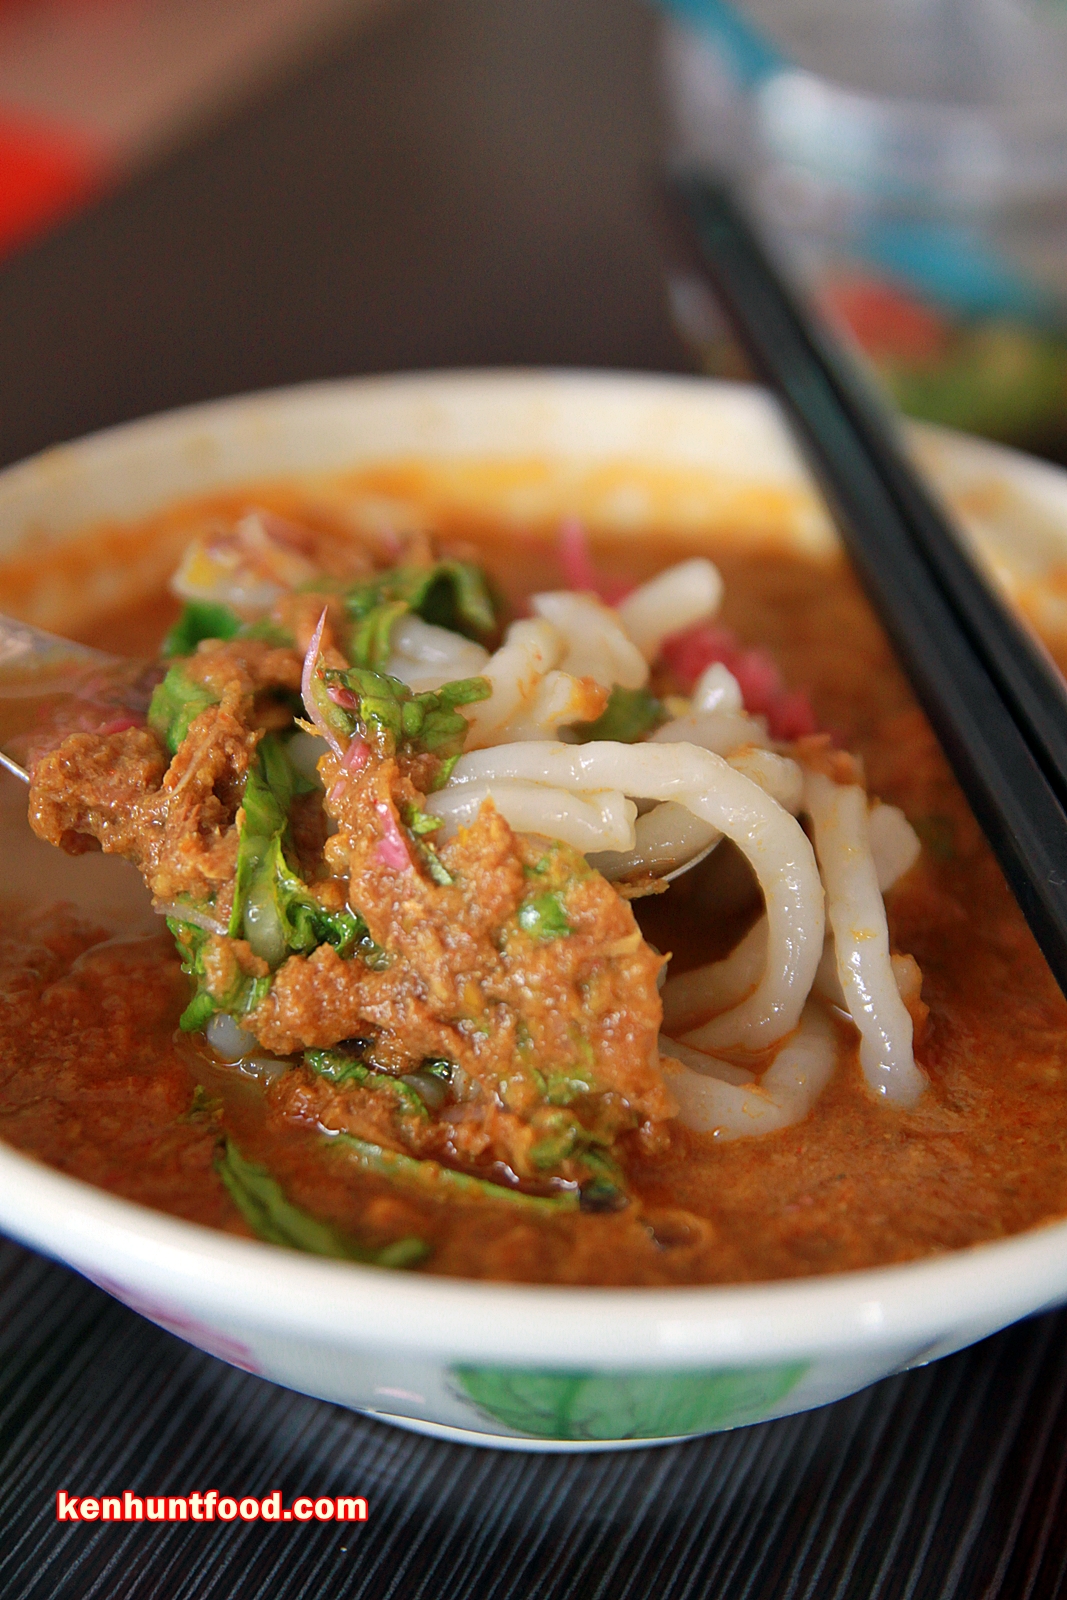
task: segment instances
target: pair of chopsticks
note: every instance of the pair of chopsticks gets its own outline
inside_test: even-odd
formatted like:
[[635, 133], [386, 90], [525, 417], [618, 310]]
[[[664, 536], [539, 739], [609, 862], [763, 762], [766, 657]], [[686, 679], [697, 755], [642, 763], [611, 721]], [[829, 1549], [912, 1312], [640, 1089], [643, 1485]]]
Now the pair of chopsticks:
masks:
[[924, 485], [901, 445], [891, 415], [848, 357], [787, 288], [738, 206], [726, 191], [696, 175], [673, 178], [670, 189], [687, 219], [692, 242], [721, 304], [757, 370], [776, 393], [830, 504], [849, 555], [1061, 989], [1067, 994], [1067, 687], [1049, 657], [989, 585], [942, 509]]

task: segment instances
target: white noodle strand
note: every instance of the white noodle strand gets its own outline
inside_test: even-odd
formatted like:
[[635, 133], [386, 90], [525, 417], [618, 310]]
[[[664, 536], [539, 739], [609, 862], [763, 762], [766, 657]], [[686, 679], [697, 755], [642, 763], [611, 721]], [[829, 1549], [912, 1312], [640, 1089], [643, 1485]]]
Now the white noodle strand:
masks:
[[716, 662], [706, 668], [695, 684], [689, 706], [693, 713], [720, 712], [743, 713], [743, 695], [738, 681], [722, 662]]
[[795, 1124], [807, 1115], [832, 1075], [836, 1063], [837, 1041], [832, 1021], [818, 1004], [808, 1003], [796, 1033], [782, 1044], [771, 1066], [756, 1083], [740, 1084], [723, 1080], [721, 1063], [710, 1062], [704, 1071], [692, 1070], [693, 1052], [685, 1064], [671, 1053], [671, 1040], [662, 1040], [664, 1077], [680, 1106], [679, 1120], [696, 1131], [711, 1132], [723, 1140], [764, 1135]]
[[623, 628], [648, 662], [654, 661], [664, 638], [716, 614], [722, 599], [723, 583], [717, 568], [706, 558], [693, 558], [669, 568], [635, 590], [618, 604], [617, 613]]
[[648, 665], [644, 657], [625, 632], [616, 613], [590, 595], [559, 591], [534, 595], [530, 602], [532, 613], [553, 625], [566, 641], [566, 652], [559, 666], [575, 677], [590, 677], [608, 689], [617, 684], [630, 689], [642, 687], [648, 680]]
[[725, 958], [668, 978], [663, 990], [664, 1027], [673, 1037], [683, 1039], [697, 1049], [701, 1048], [702, 1024], [739, 1003], [754, 989], [766, 965], [768, 924], [765, 916], [761, 916], [746, 935]]
[[877, 874], [879, 889], [884, 894], [916, 863], [921, 851], [919, 838], [901, 810], [876, 800], [870, 807], [867, 818], [869, 843]]
[[721, 708], [708, 711], [687, 713], [664, 724], [650, 736], [651, 742], [666, 744], [683, 742], [699, 746], [724, 757], [749, 746], [767, 748], [770, 744], [765, 719], [727, 708]]
[[394, 624], [390, 639], [390, 656], [384, 671], [404, 682], [417, 693], [435, 689], [448, 682], [479, 675], [491, 659], [484, 647], [450, 630], [426, 622], [415, 614], [406, 614]]
[[722, 836], [716, 829], [676, 802], [664, 802], [636, 819], [634, 847], [630, 850], [598, 853], [590, 856], [590, 864], [611, 881], [645, 873], [664, 875], [718, 843]]
[[872, 1091], [895, 1105], [910, 1106], [921, 1096], [927, 1080], [914, 1062], [912, 1020], [899, 994], [890, 958], [888, 928], [868, 836], [866, 792], [857, 785], [837, 785], [823, 774], [808, 770], [805, 783], [805, 808], [811, 820], [826, 895], [828, 917], [834, 936], [837, 972], [848, 1010], [860, 1033], [860, 1063]]
[[515, 832], [537, 834], [562, 841], [582, 852], [605, 850], [625, 850], [634, 842], [636, 806], [618, 791], [605, 790], [582, 795], [541, 784], [494, 780], [453, 789], [448, 787], [427, 797], [424, 808], [446, 824], [434, 838], [447, 839], [461, 826], [471, 826], [483, 802], [489, 798]]

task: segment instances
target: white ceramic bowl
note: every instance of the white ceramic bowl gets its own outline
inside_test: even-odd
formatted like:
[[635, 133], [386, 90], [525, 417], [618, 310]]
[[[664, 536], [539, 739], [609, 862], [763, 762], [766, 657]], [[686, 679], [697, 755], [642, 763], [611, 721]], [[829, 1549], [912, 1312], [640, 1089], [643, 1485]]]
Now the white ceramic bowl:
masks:
[[[430, 1433], [523, 1449], [600, 1449], [675, 1439], [782, 1415], [837, 1399], [883, 1376], [953, 1351], [1020, 1317], [1067, 1299], [1067, 1223], [905, 1266], [757, 1286], [618, 1291], [472, 1283], [334, 1263], [213, 1232], [117, 1199], [0, 1146], [0, 1227], [74, 1267], [152, 1320], [224, 1359], [285, 1385]], [[285, 474], [317, 475], [399, 459], [435, 462], [452, 499], [520, 521], [570, 511], [639, 535], [642, 527], [724, 528], [744, 540], [773, 525], [808, 550], [826, 550], [834, 538], [769, 399], [751, 388], [698, 381], [601, 375], [500, 373], [374, 379], [323, 385], [208, 405], [127, 426], [49, 452], [0, 475], [0, 592], [17, 550], [73, 540], [100, 519], [138, 518], [181, 496]], [[916, 446], [1009, 582], [1021, 586], [1067, 554], [1067, 474], [972, 440], [923, 430]], [[38, 621], [60, 623], [146, 576], [118, 566], [113, 571], [48, 589]], [[107, 898], [109, 862], [86, 857], [78, 895]], [[7, 853], [6, 887], [27, 887], [38, 870], [20, 843]]]

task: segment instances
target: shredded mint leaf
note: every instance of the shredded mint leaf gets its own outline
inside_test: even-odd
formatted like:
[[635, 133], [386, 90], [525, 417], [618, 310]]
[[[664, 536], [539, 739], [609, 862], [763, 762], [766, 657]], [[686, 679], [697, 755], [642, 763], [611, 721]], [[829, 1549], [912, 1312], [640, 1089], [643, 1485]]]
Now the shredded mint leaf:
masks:
[[414, 1185], [443, 1199], [480, 1199], [501, 1201], [523, 1209], [550, 1214], [577, 1209], [579, 1202], [577, 1193], [567, 1192], [552, 1196], [533, 1196], [442, 1166], [434, 1160], [420, 1160], [344, 1133], [324, 1136], [328, 1146], [352, 1160], [363, 1169]]
[[276, 967], [291, 952], [308, 953], [324, 941], [333, 944], [343, 956], [351, 955], [362, 941], [371, 944], [364, 921], [349, 910], [331, 912], [320, 904], [288, 864], [283, 848], [288, 834], [288, 813], [295, 795], [311, 791], [312, 783], [295, 769], [282, 742], [268, 733], [260, 743], [256, 765], [249, 773], [242, 802], [243, 813], [238, 846], [233, 907], [228, 931], [233, 938], [243, 933], [256, 952]]
[[617, 1164], [605, 1150], [589, 1147], [582, 1152], [582, 1162], [591, 1176], [580, 1186], [580, 1206], [583, 1211], [603, 1212], [621, 1210], [630, 1203], [621, 1172]]
[[443, 827], [443, 819], [427, 812], [415, 803], [411, 803], [404, 806], [401, 811], [402, 820], [406, 828], [414, 835], [421, 836], [430, 834]]
[[[410, 610], [428, 622], [479, 640], [494, 633], [497, 618], [482, 569], [471, 563], [447, 560], [428, 565], [395, 567], [351, 588], [345, 596], [346, 607], [358, 625], [353, 633], [351, 654], [359, 665], [374, 666], [387, 657], [390, 632], [400, 614]], [[390, 606], [393, 614], [382, 615], [365, 634], [359, 625]]]
[[274, 621], [269, 617], [262, 617], [254, 622], [243, 626], [240, 631], [240, 638], [261, 641], [273, 647], [295, 648], [296, 640], [292, 632]]
[[448, 757], [441, 762], [430, 786], [429, 792], [436, 792], [441, 789], [447, 784], [458, 761], [461, 751]]
[[646, 688], [628, 689], [616, 685], [612, 688], [607, 706], [596, 721], [572, 724], [570, 730], [579, 744], [596, 740], [608, 740], [627, 743], [639, 740], [666, 720], [666, 711], [661, 701]]
[[542, 1092], [547, 1103], [553, 1106], [568, 1106], [585, 1095], [596, 1092], [596, 1086], [591, 1077], [587, 1079], [580, 1077], [573, 1071], [562, 1073], [551, 1073], [542, 1078]]
[[557, 894], [549, 893], [524, 901], [518, 910], [517, 919], [521, 928], [535, 938], [546, 940], [567, 936], [571, 931], [562, 902]]
[[542, 1137], [530, 1148], [529, 1154], [533, 1164], [541, 1170], [550, 1170], [558, 1166], [578, 1149], [582, 1140], [583, 1128], [576, 1118], [561, 1110], [554, 1110], [539, 1118], [538, 1125]]
[[195, 718], [210, 706], [218, 702], [219, 696], [204, 684], [187, 676], [180, 665], [172, 665], [163, 680], [155, 688], [149, 705], [148, 724], [165, 745], [172, 756], [176, 754]]
[[350, 1083], [363, 1084], [371, 1069], [361, 1059], [338, 1049], [306, 1049], [303, 1053], [303, 1061], [312, 1071], [339, 1086]]
[[349, 909], [331, 911], [314, 898], [303, 881], [288, 867], [279, 836], [272, 841], [265, 866], [272, 879], [280, 921], [289, 949], [297, 953], [308, 953], [323, 943], [330, 943], [344, 959], [358, 951], [368, 956], [373, 952], [383, 954], [371, 939], [364, 919]]
[[414, 802], [403, 806], [401, 810], [401, 818], [410, 835], [413, 851], [432, 882], [439, 886], [451, 886], [454, 881], [427, 837], [443, 826], [443, 821], [424, 810]]
[[356, 1085], [371, 1091], [385, 1092], [391, 1095], [401, 1112], [425, 1120], [428, 1116], [427, 1106], [416, 1085], [407, 1078], [401, 1078], [375, 1071], [364, 1062], [340, 1050], [304, 1050], [303, 1060], [309, 1068], [339, 1086]]
[[185, 602], [181, 615], [164, 638], [160, 653], [168, 657], [181, 657], [191, 655], [203, 639], [227, 640], [235, 636], [241, 628], [241, 618], [226, 604], [205, 601], [191, 600]]
[[270, 977], [257, 979], [240, 972], [227, 994], [217, 998], [207, 991], [203, 966], [203, 954], [209, 935], [206, 930], [168, 916], [167, 925], [176, 943], [183, 972], [194, 980], [196, 991], [179, 1019], [179, 1026], [183, 1032], [200, 1032], [215, 1013], [223, 1012], [238, 1018], [255, 1009], [270, 991]]
[[289, 1201], [281, 1187], [263, 1167], [246, 1160], [232, 1140], [226, 1139], [216, 1160], [216, 1170], [237, 1207], [257, 1236], [268, 1242], [323, 1256], [388, 1267], [410, 1267], [425, 1259], [430, 1248], [420, 1239], [408, 1237], [376, 1250], [362, 1246], [333, 1224], [314, 1217]]
[[260, 743], [258, 764], [249, 773], [243, 800], [243, 816], [238, 847], [233, 907], [228, 931], [233, 938], [243, 934], [254, 950], [275, 967], [291, 953], [309, 953], [323, 943], [332, 944], [344, 959], [359, 952], [368, 966], [379, 967], [386, 956], [371, 939], [363, 918], [348, 908], [333, 912], [320, 903], [289, 864], [285, 852], [288, 833], [288, 811], [296, 794], [309, 792], [313, 785], [294, 768], [282, 743], [269, 734]]
[[201, 1032], [218, 1009], [212, 996], [206, 990], [200, 989], [183, 1011], [179, 1020], [179, 1026], [182, 1032]]
[[359, 666], [344, 670], [328, 669], [323, 674], [324, 685], [339, 684], [353, 696], [359, 705], [355, 717], [379, 755], [390, 758], [401, 747], [438, 755], [447, 760], [461, 753], [469, 724], [456, 707], [485, 699], [492, 691], [487, 679], [479, 677], [453, 681], [436, 690], [415, 694], [407, 684], [392, 676]]
[[410, 608], [405, 600], [386, 600], [372, 609], [355, 623], [349, 638], [349, 655], [356, 665], [373, 669], [381, 666], [390, 657], [392, 630], [399, 618], [407, 613]]

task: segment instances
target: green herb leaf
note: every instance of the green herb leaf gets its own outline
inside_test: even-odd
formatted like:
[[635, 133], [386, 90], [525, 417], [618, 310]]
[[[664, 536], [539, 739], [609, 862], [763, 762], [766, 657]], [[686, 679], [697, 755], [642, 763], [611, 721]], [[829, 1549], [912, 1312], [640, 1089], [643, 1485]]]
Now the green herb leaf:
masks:
[[305, 1064], [313, 1071], [339, 1086], [353, 1085], [374, 1092], [385, 1092], [391, 1096], [400, 1112], [424, 1120], [429, 1116], [425, 1100], [408, 1077], [400, 1078], [374, 1070], [363, 1061], [343, 1051], [334, 1050], [304, 1050], [303, 1057]]
[[188, 1123], [212, 1122], [220, 1116], [224, 1108], [224, 1102], [220, 1097], [211, 1095], [204, 1085], [198, 1083], [194, 1089], [190, 1108], [177, 1120]]
[[310, 1070], [338, 1085], [352, 1083], [361, 1084], [367, 1077], [371, 1069], [359, 1058], [336, 1049], [306, 1049], [303, 1053], [303, 1060]]
[[289, 630], [266, 616], [242, 627], [239, 634], [242, 639], [251, 639], [263, 642], [273, 647], [295, 648], [296, 642], [294, 634]]
[[666, 720], [666, 708], [647, 688], [627, 689], [617, 685], [612, 688], [607, 706], [596, 721], [571, 724], [570, 732], [579, 744], [596, 740], [608, 740], [627, 743], [637, 741]]
[[356, 622], [349, 637], [349, 654], [355, 665], [374, 669], [380, 666], [388, 660], [391, 652], [391, 637], [393, 628], [400, 617], [408, 613], [410, 608], [405, 600], [388, 600], [376, 606]]
[[283, 845], [288, 833], [288, 813], [295, 795], [311, 791], [313, 784], [295, 769], [281, 741], [268, 733], [260, 743], [256, 766], [249, 772], [244, 792], [233, 905], [228, 932], [235, 938], [242, 931], [254, 950], [276, 967], [289, 951], [307, 952], [327, 941], [347, 956], [367, 934], [365, 923], [349, 911], [330, 912], [320, 905], [286, 861]]
[[238, 1018], [247, 1014], [262, 1002], [270, 988], [270, 977], [256, 979], [241, 972], [229, 991], [218, 999], [206, 989], [203, 965], [203, 952], [210, 935], [198, 926], [182, 922], [174, 917], [167, 917], [167, 925], [176, 943], [183, 972], [195, 981], [196, 991], [179, 1019], [179, 1027], [186, 1032], [200, 1032], [214, 1014], [223, 1012]]
[[446, 1083], [450, 1082], [456, 1069], [456, 1064], [448, 1058], [434, 1057], [425, 1057], [420, 1064], [418, 1072], [430, 1075]]
[[201, 640], [212, 639], [229, 640], [241, 629], [241, 620], [231, 608], [223, 604], [205, 601], [191, 600], [185, 602], [180, 618], [169, 630], [162, 643], [161, 652], [166, 657], [191, 655]]
[[538, 1131], [543, 1135], [530, 1149], [529, 1154], [533, 1164], [541, 1170], [550, 1170], [558, 1166], [578, 1149], [582, 1141], [583, 1129], [579, 1121], [565, 1111], [555, 1109], [538, 1117]]
[[246, 1160], [232, 1140], [226, 1139], [216, 1160], [216, 1170], [234, 1202], [256, 1235], [268, 1242], [323, 1256], [381, 1266], [406, 1267], [415, 1265], [429, 1254], [429, 1247], [421, 1240], [409, 1236], [377, 1250], [363, 1247], [334, 1225], [314, 1217], [288, 1200], [282, 1188], [263, 1167]]
[[[408, 609], [428, 622], [479, 640], [495, 632], [497, 618], [482, 570], [472, 563], [447, 560], [428, 565], [395, 567], [351, 588], [345, 596], [346, 607], [359, 624], [387, 606], [396, 608], [392, 615], [375, 622], [370, 633], [363, 636], [357, 628], [351, 653], [359, 665], [374, 665], [388, 656], [388, 637], [398, 616]], [[380, 653], [361, 655], [361, 647]]]
[[582, 1162], [591, 1176], [580, 1186], [580, 1205], [582, 1210], [600, 1212], [621, 1210], [630, 1203], [620, 1169], [611, 1156], [601, 1149], [587, 1148], [582, 1151]]
[[503, 1202], [519, 1208], [549, 1214], [576, 1210], [579, 1204], [578, 1195], [570, 1191], [553, 1196], [531, 1196], [443, 1166], [433, 1160], [419, 1160], [344, 1133], [324, 1136], [328, 1146], [352, 1160], [364, 1170], [411, 1184], [442, 1199], [478, 1199]]
[[400, 811], [404, 825], [411, 833], [417, 836], [424, 836], [432, 833], [443, 827], [443, 819], [427, 812], [415, 803], [404, 804]]
[[406, 683], [389, 675], [359, 666], [344, 670], [328, 669], [323, 674], [324, 686], [335, 682], [352, 694], [358, 703], [357, 719], [370, 743], [382, 757], [392, 757], [400, 747], [437, 755], [447, 760], [460, 754], [468, 729], [467, 721], [455, 707], [486, 699], [492, 691], [487, 679], [479, 677], [453, 681], [436, 690], [415, 694]]
[[165, 745], [171, 755], [175, 755], [188, 733], [190, 725], [198, 715], [212, 705], [218, 703], [219, 696], [204, 684], [187, 676], [180, 665], [172, 666], [153, 692], [148, 711], [148, 724]]
[[548, 940], [569, 935], [571, 930], [562, 902], [557, 894], [549, 893], [524, 901], [519, 907], [517, 918], [520, 927], [534, 938]]

